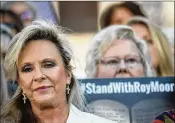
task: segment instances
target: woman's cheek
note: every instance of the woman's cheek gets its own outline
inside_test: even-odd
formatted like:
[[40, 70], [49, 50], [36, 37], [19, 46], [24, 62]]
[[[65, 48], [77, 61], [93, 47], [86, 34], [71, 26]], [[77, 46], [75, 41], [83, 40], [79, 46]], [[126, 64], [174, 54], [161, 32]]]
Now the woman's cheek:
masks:
[[18, 82], [21, 87], [23, 91], [27, 91], [30, 90], [32, 83], [32, 75], [28, 74], [24, 74], [23, 73], [19, 74], [19, 77]]

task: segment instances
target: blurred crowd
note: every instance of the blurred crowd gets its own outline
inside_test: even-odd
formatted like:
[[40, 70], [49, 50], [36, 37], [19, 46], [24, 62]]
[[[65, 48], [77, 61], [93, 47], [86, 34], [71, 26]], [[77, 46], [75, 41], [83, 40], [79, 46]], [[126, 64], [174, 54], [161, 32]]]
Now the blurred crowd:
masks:
[[[147, 12], [143, 11], [142, 6], [135, 2], [128, 1], [126, 2], [122, 2], [110, 5], [102, 12], [98, 19], [98, 30], [95, 35], [90, 42], [89, 48], [86, 55], [86, 63], [85, 72], [87, 78], [97, 78], [138, 77], [161, 76], [174, 76], [174, 45], [170, 44], [171, 41], [167, 36], [157, 24], [149, 19]], [[3, 103], [10, 98], [14, 93], [18, 85], [16, 81], [6, 80], [6, 71], [3, 65], [3, 60], [4, 62], [6, 52], [13, 36], [20, 32], [25, 26], [29, 24], [34, 20], [39, 19], [36, 10], [30, 3], [25, 1], [21, 2], [10, 1], [8, 2], [3, 2], [1, 6], [0, 12], [1, 36], [1, 74], [2, 72], [1, 84], [3, 95]], [[47, 21], [50, 18], [46, 18]]]
[[1, 81], [2, 97], [1, 95], [2, 100], [1, 105], [11, 97], [12, 97], [16, 90], [18, 85], [17, 85], [16, 81], [7, 80], [6, 77], [6, 69], [5, 69], [3, 64], [7, 50], [12, 38], [18, 33], [27, 25], [33, 20], [35, 20], [36, 15], [36, 12], [30, 4], [26, 2], [18, 2], [12, 1], [14, 2], [2, 2], [1, 6], [0, 13], [1, 35], [1, 73], [2, 79], [1, 77]]

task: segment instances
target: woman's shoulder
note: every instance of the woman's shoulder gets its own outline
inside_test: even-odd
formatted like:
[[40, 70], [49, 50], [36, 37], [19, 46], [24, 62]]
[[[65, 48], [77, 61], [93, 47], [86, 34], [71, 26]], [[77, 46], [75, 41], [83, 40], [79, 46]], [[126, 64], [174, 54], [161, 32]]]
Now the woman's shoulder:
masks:
[[154, 120], [153, 123], [175, 123], [175, 109], [167, 111], [166, 111], [157, 116]]
[[66, 123], [76, 123], [74, 122], [79, 123], [83, 123], [81, 122], [86, 123], [98, 123], [96, 122], [103, 123], [118, 123], [117, 121], [113, 121], [100, 117], [90, 113], [80, 111], [80, 110], [75, 107], [76, 106], [71, 105], [70, 110], [69, 116], [68, 118], [68, 122]]

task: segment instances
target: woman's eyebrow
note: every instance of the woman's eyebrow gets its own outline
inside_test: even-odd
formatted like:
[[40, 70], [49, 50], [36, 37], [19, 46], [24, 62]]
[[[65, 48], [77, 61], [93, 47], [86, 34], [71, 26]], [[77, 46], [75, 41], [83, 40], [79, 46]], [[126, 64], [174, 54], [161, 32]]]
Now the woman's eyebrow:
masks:
[[20, 64], [22, 65], [20, 66], [28, 65], [32, 64], [32, 62], [24, 62]]
[[41, 59], [41, 63], [45, 62], [56, 61], [56, 59], [52, 58], [46, 58], [42, 60]]
[[125, 56], [125, 58], [130, 57], [140, 57], [140, 55], [136, 54], [129, 54]]
[[60, 61], [54, 58], [46, 58], [40, 61], [41, 64], [48, 62], [53, 62], [57, 64], [60, 64]]

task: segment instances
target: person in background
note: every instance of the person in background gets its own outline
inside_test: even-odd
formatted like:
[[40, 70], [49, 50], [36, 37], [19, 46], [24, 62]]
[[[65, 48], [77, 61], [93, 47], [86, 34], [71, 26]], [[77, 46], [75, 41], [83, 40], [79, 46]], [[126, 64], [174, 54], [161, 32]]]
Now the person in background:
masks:
[[131, 17], [136, 16], [142, 16], [147, 17], [147, 16], [143, 10], [142, 9], [140, 5], [135, 2], [131, 1], [124, 1], [126, 2], [121, 2], [117, 4], [113, 4], [103, 11], [100, 17], [99, 18], [99, 29], [102, 29], [110, 25], [116, 24], [117, 25], [122, 25], [126, 23]]
[[141, 38], [147, 43], [149, 51], [152, 61], [152, 63], [156, 71], [157, 76], [173, 76], [174, 74], [174, 68], [172, 54], [171, 47], [166, 36], [165, 35], [158, 26], [151, 22], [147, 19], [142, 17], [134, 17], [128, 21], [127, 25], [131, 26], [134, 31], [135, 31], [137, 36]]
[[1, 48], [2, 62], [4, 60], [5, 56], [7, 50], [9, 45], [12, 38], [15, 34], [14, 32], [8, 25], [0, 23], [2, 24], [0, 24], [1, 26], [0, 34], [1, 38], [1, 42], [0, 46], [1, 44]]
[[[24, 26], [21, 19], [20, 18], [17, 14], [10, 10], [8, 10], [0, 9], [0, 22], [1, 28], [0, 32], [1, 38], [1, 45], [0, 43], [1, 50], [2, 60], [2, 64], [3, 66], [5, 56], [10, 43], [13, 36], [22, 30]], [[8, 91], [9, 97], [12, 97], [17, 88], [17, 83], [14, 82], [16, 81], [10, 81], [6, 79], [5, 78], [4, 81], [6, 80], [7, 82], [8, 87]], [[6, 78], [6, 71], [4, 68], [2, 69], [5, 77]]]
[[0, 22], [1, 28], [0, 32], [1, 36], [1, 52], [3, 56], [1, 57], [4, 59], [7, 48], [8, 50], [8, 45], [9, 45], [12, 38], [16, 33], [20, 32], [23, 28], [24, 27], [22, 22], [19, 16], [10, 10], [8, 10], [0, 9]]
[[22, 20], [24, 25], [26, 26], [31, 23], [31, 21], [35, 20], [37, 17], [36, 9], [28, 2], [24, 1], [7, 1], [2, 3], [2, 8], [6, 10], [10, 10], [14, 12], [20, 16], [21, 20]]
[[1, 28], [0, 32], [1, 36], [1, 48], [2, 58], [4, 59], [6, 51], [7, 51], [8, 47], [8, 44], [9, 46], [11, 40], [14, 35], [22, 30], [24, 26], [23, 25], [22, 21], [19, 16], [10, 10], [8, 10], [0, 9], [0, 22]]
[[[6, 78], [6, 71], [4, 67], [3, 68], [5, 56], [10, 43], [13, 36], [14, 36], [14, 32], [13, 31], [9, 26], [5, 24], [1, 24], [1, 28], [0, 32], [1, 38], [1, 46], [0, 44], [1, 50], [1, 62], [2, 66], [1, 71], [3, 73], [2, 77], [3, 75], [3, 82], [8, 85], [8, 90], [9, 98], [12, 97], [17, 87], [17, 84], [16, 83], [12, 81], [8, 81]], [[5, 90], [3, 90], [5, 88], [3, 87], [2, 91], [2, 93], [6, 93], [7, 92], [3, 92], [3, 91], [7, 91]]]
[[73, 57], [73, 53], [62, 27], [54, 25], [53, 23], [44, 21], [35, 21], [24, 28], [21, 32], [14, 36], [7, 52], [5, 59], [5, 67], [7, 71], [7, 76], [9, 80], [14, 80], [18, 82], [19, 86], [15, 94], [12, 98], [3, 108], [1, 114], [1, 122], [3, 123], [7, 122], [12, 123], [94, 123], [98, 122], [103, 123], [111, 123], [113, 122], [99, 117], [92, 114], [83, 112], [85, 105], [84, 96], [79, 83], [75, 77], [72, 71], [73, 68], [70, 62]]
[[155, 76], [154, 70], [151, 64], [150, 58], [149, 58], [146, 44], [144, 41], [136, 37], [133, 31], [129, 26], [120, 25], [112, 25], [102, 30], [96, 34], [93, 38], [89, 49], [86, 56], [86, 66], [85, 71], [87, 75], [88, 78], [108, 78], [129, 77], [142, 77]]
[[11, 31], [13, 34], [14, 35], [22, 30], [24, 26], [22, 21], [18, 15], [12, 11], [10, 10], [6, 10], [1, 8], [0, 11], [0, 24], [2, 24], [8, 26], [11, 30]]

